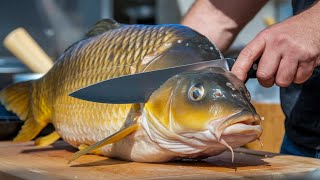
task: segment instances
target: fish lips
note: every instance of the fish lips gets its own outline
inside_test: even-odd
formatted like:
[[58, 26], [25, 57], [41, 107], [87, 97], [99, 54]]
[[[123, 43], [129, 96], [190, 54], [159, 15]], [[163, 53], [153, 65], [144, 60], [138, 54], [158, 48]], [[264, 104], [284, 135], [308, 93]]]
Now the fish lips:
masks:
[[208, 130], [202, 132], [184, 133], [180, 135], [190, 138], [194, 138], [202, 141], [209, 142], [220, 142], [220, 139], [226, 137], [230, 136], [234, 137], [239, 136], [245, 137], [245, 136], [258, 138], [262, 133], [262, 128], [260, 125], [261, 120], [260, 116], [247, 110], [243, 110], [222, 118], [211, 120], [208, 126]]
[[261, 120], [260, 116], [259, 115], [248, 110], [243, 110], [238, 112], [237, 112], [229, 116], [214, 120], [209, 123], [209, 131], [215, 135], [220, 142], [220, 140], [221, 136], [236, 135], [255, 135], [258, 137], [261, 135], [262, 131], [262, 127], [260, 126]]

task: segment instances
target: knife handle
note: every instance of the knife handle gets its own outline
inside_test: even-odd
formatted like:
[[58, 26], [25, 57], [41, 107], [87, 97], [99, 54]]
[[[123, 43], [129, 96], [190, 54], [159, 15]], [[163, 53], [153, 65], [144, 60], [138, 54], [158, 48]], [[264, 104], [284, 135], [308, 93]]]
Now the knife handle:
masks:
[[[252, 65], [250, 69], [247, 74], [247, 79], [246, 77], [245, 83], [247, 82], [249, 78], [256, 78], [256, 74], [258, 67], [258, 63], [259, 65], [260, 59], [261, 57], [257, 59]], [[227, 62], [230, 68], [230, 70], [233, 66], [235, 62], [235, 59], [231, 58], [227, 58]]]

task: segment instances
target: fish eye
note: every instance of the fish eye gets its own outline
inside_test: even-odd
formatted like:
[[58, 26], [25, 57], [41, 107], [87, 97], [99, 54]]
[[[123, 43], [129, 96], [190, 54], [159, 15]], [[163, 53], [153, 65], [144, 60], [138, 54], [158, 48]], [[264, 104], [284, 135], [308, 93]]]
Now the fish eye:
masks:
[[191, 99], [193, 101], [199, 101], [203, 99], [205, 95], [205, 90], [203, 86], [204, 85], [198, 84], [194, 84], [196, 85], [191, 86], [188, 93], [189, 99]]

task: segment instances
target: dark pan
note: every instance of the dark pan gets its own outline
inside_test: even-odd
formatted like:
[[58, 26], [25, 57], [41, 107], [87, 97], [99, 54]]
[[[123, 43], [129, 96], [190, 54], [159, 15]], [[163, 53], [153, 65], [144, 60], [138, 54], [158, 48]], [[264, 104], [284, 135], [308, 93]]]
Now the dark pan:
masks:
[[10, 139], [16, 135], [20, 129], [23, 123], [23, 121], [20, 121], [18, 117], [12, 113], [5, 110], [4, 106], [0, 105], [0, 140], [6, 140]]
[[[3, 140], [10, 140], [16, 136], [21, 128], [24, 122], [19, 119], [16, 115], [11, 112], [8, 112], [0, 103], [0, 141]], [[45, 127], [37, 137], [45, 136], [46, 135], [54, 131], [54, 128], [52, 124], [49, 124], [46, 128]]]
[[9, 140], [16, 136], [19, 131], [20, 130], [22, 125], [23, 125], [23, 121], [0, 121], [0, 140]]

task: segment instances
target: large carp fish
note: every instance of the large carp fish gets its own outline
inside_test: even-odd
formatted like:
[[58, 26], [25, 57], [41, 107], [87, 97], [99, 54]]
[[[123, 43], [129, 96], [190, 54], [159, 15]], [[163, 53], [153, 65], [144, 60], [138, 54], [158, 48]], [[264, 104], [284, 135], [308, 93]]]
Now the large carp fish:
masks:
[[[250, 102], [250, 95], [243, 82], [230, 72], [220, 68], [206, 68], [201, 70], [185, 72], [172, 77], [151, 95], [147, 102], [143, 104], [107, 104], [90, 102], [71, 97], [69, 94], [81, 88], [107, 79], [135, 73], [148, 71], [207, 60], [218, 59], [223, 57], [215, 45], [204, 36], [189, 28], [181, 25], [132, 25], [122, 24], [110, 19], [104, 19], [97, 22], [95, 26], [87, 33], [85, 37], [72, 45], [61, 55], [52, 68], [40, 79], [11, 85], [0, 92], [1, 103], [9, 110], [17, 114], [24, 123], [18, 135], [14, 138], [14, 142], [22, 142], [35, 139], [35, 145], [43, 146], [50, 145], [61, 138], [66, 142], [79, 149], [71, 158], [71, 161], [87, 153], [97, 154], [129, 161], [146, 162], [165, 162], [173, 160], [191, 158], [200, 159], [219, 154], [229, 149], [236, 148], [258, 139], [262, 132], [260, 124], [261, 119]], [[44, 137], [35, 138], [49, 123], [53, 124], [55, 131]]]

